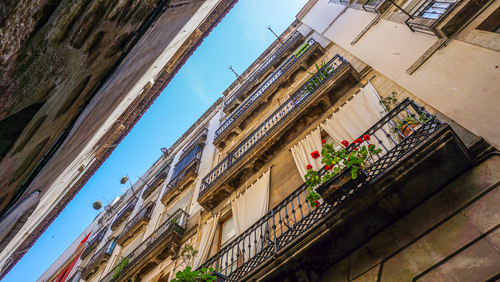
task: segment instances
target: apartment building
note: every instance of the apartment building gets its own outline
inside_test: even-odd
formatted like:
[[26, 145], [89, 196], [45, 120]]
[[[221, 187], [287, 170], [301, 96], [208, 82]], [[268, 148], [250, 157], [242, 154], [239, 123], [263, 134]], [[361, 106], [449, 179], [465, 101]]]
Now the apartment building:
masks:
[[[179, 259], [179, 249], [189, 244], [199, 252], [189, 265], [195, 269], [214, 268], [218, 281], [494, 281], [500, 277], [500, 215], [498, 211], [500, 159], [497, 151], [498, 131], [493, 130], [499, 78], [493, 65], [500, 60], [498, 52], [498, 26], [485, 30], [494, 24], [500, 2], [379, 1], [357, 2], [310, 0], [299, 13], [295, 22], [225, 91], [222, 96], [145, 174], [146, 183], [137, 183], [103, 212], [39, 281], [169, 281], [187, 265]], [[373, 143], [381, 152], [367, 157], [358, 180], [347, 178], [343, 171], [326, 183], [314, 188], [323, 196], [318, 203], [311, 204], [307, 199], [309, 192], [305, 177], [310, 165], [321, 177], [329, 172], [313, 152], [322, 150], [327, 143], [351, 153]], [[66, 271], [68, 279], [55, 280]]]

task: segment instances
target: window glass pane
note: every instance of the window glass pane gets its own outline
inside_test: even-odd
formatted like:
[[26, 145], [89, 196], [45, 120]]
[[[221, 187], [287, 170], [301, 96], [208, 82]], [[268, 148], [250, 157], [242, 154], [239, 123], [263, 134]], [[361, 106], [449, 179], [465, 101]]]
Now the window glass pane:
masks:
[[225, 246], [236, 234], [234, 227], [233, 220], [232, 216], [231, 218], [226, 221], [222, 224], [221, 239], [221, 248]]

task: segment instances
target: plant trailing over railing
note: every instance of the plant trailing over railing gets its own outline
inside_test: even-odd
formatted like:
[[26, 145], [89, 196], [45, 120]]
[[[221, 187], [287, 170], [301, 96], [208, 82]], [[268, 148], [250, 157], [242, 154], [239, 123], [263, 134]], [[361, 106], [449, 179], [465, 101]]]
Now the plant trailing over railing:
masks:
[[[325, 164], [326, 173], [322, 177], [318, 176], [318, 171], [313, 170], [313, 168], [309, 163], [307, 167], [307, 173], [305, 174], [306, 184], [310, 187], [306, 188], [309, 192], [307, 199], [314, 208], [320, 205], [318, 200], [322, 197], [313, 189], [318, 185], [322, 184], [336, 175], [345, 167], [350, 170], [352, 179], [356, 179], [359, 173], [365, 169], [365, 163], [369, 155], [373, 160], [373, 156], [382, 152], [382, 149], [377, 149], [374, 144], [354, 148], [349, 154], [345, 148], [337, 150], [336, 151], [334, 143], [326, 144], [326, 140], [322, 139], [322, 143], [325, 144], [321, 152], [323, 158], [320, 163]], [[353, 144], [360, 144], [364, 141], [370, 141], [370, 135], [364, 135], [362, 139], [360, 138], [354, 140]], [[319, 151], [315, 151], [310, 154], [315, 159], [320, 157]], [[349, 142], [345, 140], [341, 142], [346, 148], [349, 146]]]
[[183, 271], [179, 271], [176, 273], [176, 277], [170, 282], [211, 282], [216, 281], [217, 277], [210, 274], [213, 272], [213, 268], [203, 268], [198, 271], [198, 270], [193, 271], [192, 272], [191, 267], [186, 267]]
[[118, 278], [122, 270], [129, 264], [129, 260], [128, 257], [122, 257], [121, 259], [113, 271], [113, 275], [112, 278], [114, 279]]

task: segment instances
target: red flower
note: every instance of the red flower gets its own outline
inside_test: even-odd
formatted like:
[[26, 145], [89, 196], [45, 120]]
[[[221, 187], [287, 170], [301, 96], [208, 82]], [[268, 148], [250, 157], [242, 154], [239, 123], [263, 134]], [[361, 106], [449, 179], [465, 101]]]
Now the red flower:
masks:
[[325, 144], [326, 142], [326, 140], [324, 139], [322, 139], [322, 144]]
[[315, 159], [319, 158], [320, 157], [320, 153], [317, 151], [315, 151], [311, 153], [312, 158]]
[[320, 202], [318, 200], [314, 200], [316, 201], [313, 201], [314, 207], [319, 207], [320, 206]]
[[325, 168], [327, 171], [332, 169], [333, 168], [333, 164], [329, 166], [327, 165], [325, 165]]
[[358, 151], [360, 149], [358, 148], [354, 148], [355, 151]]
[[353, 141], [355, 142], [353, 143], [358, 144], [360, 144], [364, 141], [360, 138], [357, 139]]
[[312, 165], [308, 164], [306, 168], [308, 170], [313, 169]]
[[364, 135], [363, 138], [363, 140], [367, 141], [370, 140], [370, 136], [368, 135]]
[[349, 142], [345, 140], [344, 140], [341, 142], [343, 146], [344, 145], [346, 147], [350, 146], [349, 145]]

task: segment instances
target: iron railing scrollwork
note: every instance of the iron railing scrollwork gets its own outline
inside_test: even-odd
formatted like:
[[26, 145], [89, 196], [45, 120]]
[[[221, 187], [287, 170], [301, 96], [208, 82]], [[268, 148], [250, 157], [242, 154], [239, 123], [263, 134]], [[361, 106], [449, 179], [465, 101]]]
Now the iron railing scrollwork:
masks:
[[111, 226], [111, 229], [114, 230], [124, 221], [127, 216], [127, 214], [130, 214], [133, 210], [135, 206], [138, 201], [138, 197], [137, 196], [129, 202], [118, 214]]
[[254, 73], [241, 85], [235, 93], [228, 97], [224, 103], [224, 108], [226, 108], [232, 104], [235, 100], [241, 96], [258, 77], [272, 66], [275, 62], [278, 59], [290, 48], [300, 39], [303, 38], [301, 33], [298, 31], [296, 31], [291, 35], [287, 39]]
[[99, 232], [92, 237], [92, 239], [87, 242], [87, 246], [84, 250], [81, 255], [81, 259], [83, 259], [88, 256], [91, 252], [102, 240], [107, 229], [108, 228], [102, 228]]
[[137, 222], [145, 218], [145, 219], [149, 220], [150, 219], [154, 209], [156, 203], [153, 201], [151, 201], [138, 212], [126, 225], [122, 231], [120, 236], [122, 236], [126, 234]]
[[115, 246], [116, 246], [116, 239], [117, 238], [113, 237], [108, 239], [104, 246], [95, 253], [90, 260], [87, 265], [82, 271], [83, 276], [85, 276], [88, 272], [90, 270], [95, 266], [94, 264], [98, 261], [105, 256], [109, 257], [113, 251]]
[[283, 63], [281, 65], [278, 69], [271, 74], [269, 78], [265, 81], [241, 104], [226, 118], [215, 132], [215, 139], [220, 135], [235, 121], [260, 97], [282, 76], [306, 53], [311, 50], [314, 44], [318, 44], [314, 38], [310, 38], [302, 46]]
[[141, 260], [140, 258], [147, 254], [149, 252], [154, 250], [158, 243], [163, 238], [173, 232], [178, 234], [179, 236], [183, 235], [189, 219], [189, 215], [181, 209], [178, 209], [175, 213], [170, 216], [165, 222], [150, 235], [136, 248], [127, 256], [129, 263], [123, 269], [119, 274], [115, 275], [116, 267], [111, 270], [105, 277], [100, 280], [100, 282], [105, 282], [116, 281], [125, 274]]
[[342, 69], [348, 65], [348, 62], [341, 56], [337, 54], [296, 92], [273, 113], [256, 129], [231, 152], [211, 171], [203, 178], [200, 189], [199, 197], [208, 191], [213, 184], [243, 158], [249, 152], [259, 144], [268, 134], [272, 132], [307, 100], [314, 95], [319, 87], [331, 79]]
[[179, 182], [183, 180], [186, 175], [191, 172], [195, 173], [193, 174], [198, 174], [198, 172], [200, 164], [200, 159], [196, 158], [193, 158], [185, 167], [182, 171], [173, 178], [171, 180], [167, 185], [167, 187], [162, 197], [174, 189]]
[[[334, 205], [323, 203], [317, 208], [312, 208], [306, 198], [308, 186], [304, 183], [264, 216], [200, 266], [199, 269], [211, 267], [226, 276], [226, 282], [240, 281], [242, 277], [250, 272], [283, 249], [289, 246], [301, 235], [311, 230], [314, 225], [335, 210], [338, 210], [347, 199], [357, 196], [359, 190], [368, 188], [370, 183], [374, 183], [383, 173], [420, 144], [440, 127], [443, 123], [413, 101], [407, 98], [400, 104], [359, 137], [370, 135], [372, 141], [365, 141], [361, 144], [351, 144], [346, 149], [348, 153], [360, 146], [366, 146], [368, 142], [375, 144], [384, 151], [381, 153], [368, 159], [364, 173], [368, 176], [366, 180], [350, 191], [337, 190], [333, 196], [335, 200]], [[321, 177], [326, 171], [324, 167], [318, 172]]]
[[179, 158], [179, 159], [183, 159], [189, 152], [199, 144], [205, 143], [207, 138], [208, 130], [209, 129], [205, 128], [196, 136], [183, 148], [182, 152], [183, 152]]
[[444, 1], [424, 0], [420, 4], [413, 14], [412, 13], [413, 18], [408, 18], [405, 22], [412, 32], [419, 32], [431, 35], [437, 35], [433, 29], [433, 28], [441, 18], [442, 18], [451, 11], [451, 9], [459, 2]]

